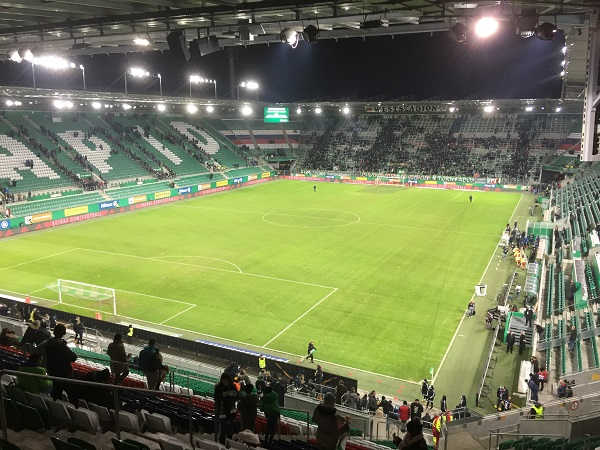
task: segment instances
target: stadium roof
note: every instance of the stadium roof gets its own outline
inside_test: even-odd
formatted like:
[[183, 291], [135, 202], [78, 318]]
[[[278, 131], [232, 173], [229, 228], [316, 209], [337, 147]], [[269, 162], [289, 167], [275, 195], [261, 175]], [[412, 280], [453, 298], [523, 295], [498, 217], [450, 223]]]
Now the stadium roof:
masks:
[[[300, 31], [310, 24], [318, 26], [320, 33], [319, 39], [331, 39], [412, 33], [445, 31], [458, 21], [467, 22], [483, 15], [492, 15], [515, 29], [531, 28], [531, 23], [552, 22], [568, 34], [572, 29], [588, 26], [589, 15], [597, 4], [595, 0], [518, 0], [508, 3], [486, 0], [475, 0], [471, 3], [447, 0], [338, 0], [334, 1], [282, 0], [79, 0], [0, 0], [0, 53], [26, 48], [70, 55], [84, 55], [169, 49], [165, 38], [170, 31], [185, 29], [187, 40], [210, 35], [218, 38], [220, 47], [279, 42], [279, 34], [286, 26]], [[149, 45], [142, 47], [132, 43], [137, 37], [149, 40]]]

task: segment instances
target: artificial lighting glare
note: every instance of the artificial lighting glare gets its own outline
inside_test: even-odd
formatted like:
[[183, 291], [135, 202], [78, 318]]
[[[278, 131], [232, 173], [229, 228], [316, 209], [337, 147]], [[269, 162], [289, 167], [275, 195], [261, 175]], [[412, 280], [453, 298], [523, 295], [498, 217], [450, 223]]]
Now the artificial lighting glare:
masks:
[[30, 49], [26, 49], [23, 53], [22, 59], [27, 61], [29, 62], [33, 61], [34, 58], [32, 53]]
[[196, 75], [192, 75], [191, 77], [190, 75], [190, 82], [195, 83], [200, 83], [202, 79], [201, 77]]
[[484, 112], [489, 113], [490, 113], [494, 111], [494, 106], [492, 105], [488, 105], [483, 108]]
[[245, 116], [247, 116], [251, 114], [252, 112], [252, 108], [248, 106], [244, 106], [242, 109], [242, 114]]
[[92, 105], [93, 108], [96, 109], [100, 109], [102, 106], [102, 104], [98, 102], [93, 102]]
[[562, 111], [562, 107], [559, 106], [555, 108], [556, 113], [557, 112], [561, 112]]
[[565, 70], [561, 71], [560, 76], [563, 77], [565, 76], [565, 71], [563, 71]]
[[131, 105], [125, 103], [121, 106], [123, 106], [123, 109], [127, 110], [131, 109]]
[[149, 76], [149, 72], [141, 68], [131, 68], [129, 73], [133, 76], [136, 77], [142, 77]]
[[166, 110], [166, 106], [163, 104], [158, 104], [157, 107], [158, 111], [163, 112]]
[[348, 106], [344, 106], [342, 110], [343, 114], [347, 114], [345, 115], [349, 114], [350, 110]]
[[475, 26], [475, 32], [478, 37], [486, 38], [492, 35], [497, 31], [499, 26], [498, 21], [492, 18], [488, 17], [484, 17], [477, 22]]
[[528, 112], [534, 111], [532, 110], [534, 109], [533, 106], [528, 106], [524, 109]]
[[44, 57], [33, 58], [33, 64], [41, 66], [52, 69], [59, 69], [74, 68], [75, 66], [74, 64], [69, 62], [63, 58], [55, 56], [42, 56]]
[[322, 113], [322, 109], [319, 107], [318, 106], [315, 110], [316, 115], [317, 114], [321, 114]]
[[567, 50], [567, 46], [563, 46], [561, 50], [563, 54], [566, 54]]
[[144, 46], [148, 46], [150, 43], [151, 42], [147, 39], [143, 38], [137, 38], [132, 41], [137, 45]]
[[71, 108], [73, 107], [73, 103], [71, 101], [55, 100], [54, 102], [54, 106], [59, 109], [67, 108]]
[[8, 56], [11, 61], [20, 63], [22, 60], [21, 56], [19, 54], [17, 50], [10, 52]]
[[456, 108], [452, 106], [450, 108], [449, 106], [449, 111], [450, 113], [454, 113], [456, 110]]
[[212, 113], [214, 111], [214, 107], [210, 105], [206, 107], [206, 111], [210, 113]]
[[198, 110], [197, 106], [193, 105], [194, 104], [189, 104], [187, 107], [187, 111], [192, 114], [196, 113]]
[[301, 108], [297, 108], [296, 112], [297, 114], [301, 114], [302, 113], [302, 109]]
[[13, 106], [14, 102], [11, 100], [7, 100], [6, 103], [7, 106]]
[[255, 90], [259, 88], [259, 86], [257, 82], [253, 81], [244, 81], [240, 83], [240, 86], [250, 90]]

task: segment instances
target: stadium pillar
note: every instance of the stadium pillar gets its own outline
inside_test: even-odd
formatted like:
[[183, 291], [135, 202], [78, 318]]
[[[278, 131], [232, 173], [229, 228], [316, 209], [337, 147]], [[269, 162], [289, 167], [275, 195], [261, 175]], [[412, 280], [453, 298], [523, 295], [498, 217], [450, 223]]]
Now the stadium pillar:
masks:
[[581, 150], [581, 160], [586, 161], [596, 161], [600, 160], [600, 132], [598, 129], [600, 126], [600, 91], [599, 87], [600, 51], [600, 10], [596, 9], [590, 16], [590, 23], [588, 39], [588, 49], [586, 67], [586, 81], [584, 93], [584, 103], [582, 133]]
[[229, 85], [230, 89], [229, 91], [231, 99], [235, 99], [236, 93], [236, 87], [237, 83], [235, 73], [235, 61], [238, 57], [238, 48], [231, 46], [227, 48], [227, 54], [229, 66]]

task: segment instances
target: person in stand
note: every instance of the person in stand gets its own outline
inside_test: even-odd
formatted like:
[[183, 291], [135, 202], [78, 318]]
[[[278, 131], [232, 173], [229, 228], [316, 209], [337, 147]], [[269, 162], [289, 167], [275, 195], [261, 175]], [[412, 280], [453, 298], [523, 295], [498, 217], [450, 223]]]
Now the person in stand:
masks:
[[502, 384], [498, 389], [497, 392], [497, 404], [496, 406], [499, 411], [502, 411], [503, 405], [503, 403], [507, 400], [509, 396], [508, 391]]
[[351, 409], [359, 409], [360, 398], [358, 394], [355, 392], [355, 388], [351, 385], [350, 389], [345, 395], [343, 399], [343, 404], [347, 407]]
[[434, 386], [432, 384], [428, 387], [428, 391], [426, 399], [426, 408], [431, 410], [434, 406], [434, 402], [435, 394], [436, 394]]
[[338, 405], [342, 405], [342, 397], [345, 395], [348, 390], [346, 386], [345, 385], [343, 380], [340, 380], [338, 386], [336, 386], [335, 390], [336, 404]]
[[400, 428], [402, 432], [406, 432], [407, 428], [406, 425], [410, 418], [410, 408], [408, 405], [406, 399], [399, 408], [399, 414]]
[[577, 334], [576, 327], [572, 325], [571, 330], [569, 336], [568, 347], [568, 351], [573, 352], [574, 351], [577, 338]]
[[315, 409], [312, 416], [312, 420], [317, 426], [316, 440], [320, 450], [335, 450], [339, 438], [350, 430], [348, 421], [346, 421], [342, 427], [339, 427], [337, 413], [334, 396], [330, 393], [326, 393], [322, 402]]
[[46, 322], [40, 322], [40, 327], [34, 337], [34, 342], [36, 346], [38, 346], [50, 338], [51, 338], [51, 334], [49, 330], [48, 331]]
[[319, 385], [319, 389], [320, 389], [320, 385], [322, 385], [323, 379], [323, 371], [321, 366], [317, 364], [317, 368], [315, 372], [315, 376], [314, 379], [316, 384]]
[[529, 418], [538, 419], [543, 419], [544, 409], [544, 408], [537, 400], [531, 408], [529, 414]]
[[244, 384], [244, 391], [246, 395], [238, 402], [237, 408], [240, 413], [241, 419], [241, 430], [249, 430], [255, 433], [256, 429], [255, 425], [257, 414], [257, 407], [259, 399], [258, 395], [253, 392], [254, 387], [251, 383]]
[[[221, 375], [219, 383], [215, 386], [214, 395], [214, 410], [216, 418], [218, 421], [218, 428], [219, 442], [224, 445], [227, 438], [231, 439], [233, 434], [233, 428], [236, 415], [236, 401], [238, 398], [238, 392], [235, 388], [230, 374], [226, 371]], [[271, 391], [275, 404], [277, 404], [277, 395]]]
[[530, 374], [530, 378], [527, 380], [525, 380], [531, 392], [531, 399], [534, 403], [538, 401], [538, 395], [539, 389], [538, 384], [533, 377], [533, 374]]
[[267, 386], [264, 392], [262, 399], [261, 411], [264, 413], [267, 421], [265, 436], [265, 441], [268, 447], [271, 448], [273, 443], [274, 437], [277, 432], [278, 425], [280, 417], [280, 408], [277, 394], [272, 390], [271, 386]]
[[114, 384], [117, 385], [121, 383], [129, 374], [128, 366], [127, 364], [128, 360], [124, 345], [122, 341], [122, 335], [118, 333], [114, 336], [113, 342], [108, 345], [107, 353], [111, 360], [110, 365], [110, 370], [114, 376]]
[[548, 380], [548, 373], [545, 367], [542, 367], [539, 373], [538, 372], [539, 386], [539, 391], [542, 392], [544, 387], [544, 383]]
[[[73, 372], [71, 363], [77, 361], [77, 355], [67, 346], [67, 342], [63, 338], [66, 333], [66, 327], [62, 324], [57, 324], [54, 330], [54, 337], [48, 340], [44, 346], [47, 372], [51, 376], [65, 378], [73, 378]], [[70, 398], [77, 399], [76, 388], [74, 385], [70, 385], [57, 381], [53, 381], [52, 393], [51, 393], [53, 400], [62, 399], [63, 391], [66, 391]]]
[[428, 448], [426, 441], [422, 432], [423, 427], [422, 423], [420, 419], [417, 418], [410, 421], [407, 426], [407, 433], [402, 441], [398, 446], [398, 450], [427, 450]]
[[129, 345], [133, 344], [134, 327], [131, 323], [128, 327], [127, 336], [127, 341]]
[[369, 393], [368, 399], [367, 408], [370, 413], [375, 413], [377, 410], [379, 406], [379, 402], [376, 396], [376, 394], [375, 390], [374, 390]]
[[513, 349], [515, 342], [516, 338], [514, 335], [513, 331], [512, 330], [508, 333], [507, 338], [507, 348], [506, 352], [509, 353], [510, 351], [511, 355], [513, 353]]
[[521, 285], [517, 285], [515, 288], [515, 298], [518, 298], [520, 294], [522, 289]]
[[522, 356], [526, 346], [526, 338], [525, 333], [526, 332], [522, 331], [519, 340], [519, 356]]
[[532, 327], [533, 319], [533, 310], [531, 307], [527, 307], [527, 308], [524, 314], [525, 319], [526, 323], [526, 326]]
[[[33, 394], [48, 393], [52, 386], [52, 381], [24, 376], [17, 376], [17, 387], [25, 392], [29, 392]], [[19, 367], [19, 372], [41, 375], [47, 375], [45, 368], [41, 366], [41, 355], [36, 353], [31, 353], [28, 360]]]
[[423, 397], [424, 400], [426, 400], [429, 386], [427, 379], [424, 379], [422, 383], [421, 384], [421, 393]]
[[447, 407], [447, 400], [446, 395], [443, 395], [441, 400], [440, 407], [441, 412], [444, 413], [446, 412], [448, 408]]
[[530, 361], [532, 365], [533, 372], [534, 374], [538, 374], [539, 372], [539, 363], [536, 356], [531, 356]]
[[143, 371], [147, 379], [148, 389], [153, 390], [157, 390], [159, 385], [159, 369], [161, 365], [160, 356], [157, 348], [156, 347], [155, 339], [150, 339], [145, 347], [139, 352], [138, 363], [141, 371]]
[[21, 345], [25, 345], [28, 344], [33, 345], [35, 341], [35, 337], [39, 329], [40, 325], [41, 324], [37, 321], [33, 321], [33, 322], [28, 323], [27, 328], [21, 340]]
[[313, 355], [316, 350], [317, 350], [315, 346], [314, 345], [313, 341], [310, 341], [307, 348], [307, 355], [303, 358], [306, 359], [310, 359], [311, 363], [314, 363], [314, 357]]
[[416, 418], [420, 420], [423, 412], [424, 410], [422, 403], [421, 405], [419, 399], [415, 399], [415, 400], [410, 406], [411, 421], [415, 419]]
[[73, 326], [73, 330], [75, 334], [75, 340], [76, 344], [82, 344], [83, 340], [84, 326], [79, 316], [75, 316], [75, 322]]
[[264, 355], [260, 355], [258, 359], [259, 370], [262, 372], [263, 371], [266, 369], [266, 358]]

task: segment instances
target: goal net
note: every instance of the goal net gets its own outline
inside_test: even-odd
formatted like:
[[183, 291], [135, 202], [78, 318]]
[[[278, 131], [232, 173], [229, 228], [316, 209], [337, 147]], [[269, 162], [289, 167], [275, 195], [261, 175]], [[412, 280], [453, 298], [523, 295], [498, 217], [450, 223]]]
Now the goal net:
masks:
[[108, 312], [116, 315], [116, 298], [115, 289], [69, 280], [58, 279], [56, 287], [59, 299], [59, 303], [91, 310], [102, 312], [103, 302]]
[[404, 186], [405, 184], [405, 177], [403, 176], [377, 176], [376, 181], [376, 185], [391, 185]]

